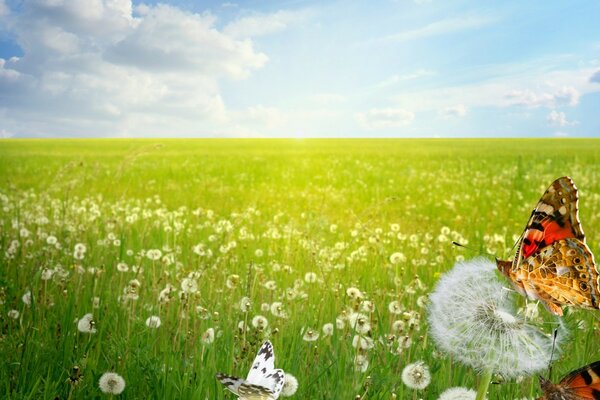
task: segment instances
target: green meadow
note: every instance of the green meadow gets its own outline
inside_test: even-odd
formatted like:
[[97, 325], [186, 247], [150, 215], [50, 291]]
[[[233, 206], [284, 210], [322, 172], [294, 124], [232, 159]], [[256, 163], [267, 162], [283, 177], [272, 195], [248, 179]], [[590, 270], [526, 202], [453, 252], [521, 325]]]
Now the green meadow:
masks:
[[[98, 379], [109, 370], [123, 376], [127, 387], [116, 399], [235, 399], [214, 377], [219, 372], [245, 377], [261, 344], [268, 338], [274, 345], [277, 366], [298, 379], [297, 399], [435, 399], [450, 386], [477, 387], [479, 374], [438, 350], [428, 333], [427, 298], [438, 278], [458, 261], [481, 256], [509, 259], [538, 198], [554, 179], [568, 174], [579, 188], [579, 213], [590, 250], [600, 258], [600, 140], [135, 140], [0, 140], [0, 387], [4, 399], [98, 399], [110, 397], [99, 390]], [[600, 311], [569, 309], [562, 321], [571, 334], [555, 355], [551, 376], [555, 383], [568, 372], [600, 358]], [[488, 399], [530, 399], [541, 395], [536, 374], [510, 380], [494, 375]], [[429, 367], [432, 382], [423, 390], [409, 389], [400, 378], [404, 366], [421, 360]], [[557, 324], [539, 304], [540, 326], [550, 335]], [[526, 301], [514, 291], [515, 313]], [[85, 332], [79, 329], [85, 314], [93, 314]], [[161, 319], [158, 328], [146, 321], [153, 315]], [[467, 245], [469, 249], [453, 246], [452, 240]]]

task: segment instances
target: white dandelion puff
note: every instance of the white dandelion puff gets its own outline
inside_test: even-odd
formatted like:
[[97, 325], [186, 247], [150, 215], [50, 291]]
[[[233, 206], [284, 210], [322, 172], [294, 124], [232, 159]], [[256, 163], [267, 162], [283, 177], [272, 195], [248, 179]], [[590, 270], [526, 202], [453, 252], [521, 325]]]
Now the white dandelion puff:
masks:
[[30, 306], [31, 306], [31, 300], [32, 294], [31, 296], [31, 291], [27, 291], [22, 297], [22, 300], [25, 305]]
[[316, 341], [319, 337], [319, 332], [316, 330], [309, 328], [307, 329], [306, 329], [303, 335], [303, 340], [309, 342]]
[[366, 356], [362, 354], [357, 354], [354, 360], [354, 367], [355, 371], [363, 373], [368, 369], [369, 362]]
[[150, 328], [155, 329], [159, 328], [161, 325], [161, 321], [160, 317], [156, 316], [150, 316], [146, 321], [146, 326]]
[[401, 376], [403, 383], [408, 387], [412, 389], [421, 390], [426, 388], [429, 384], [431, 380], [431, 375], [428, 368], [426, 364], [421, 361], [420, 361], [407, 365], [403, 370]]
[[390, 263], [394, 264], [395, 265], [405, 262], [406, 262], [407, 258], [406, 257], [403, 253], [399, 252], [396, 252], [390, 255]]
[[298, 381], [296, 377], [291, 374], [285, 371], [284, 384], [280, 394], [284, 397], [289, 397], [295, 394], [298, 388]]
[[125, 388], [125, 380], [119, 374], [112, 372], [106, 372], [99, 378], [99, 387], [101, 391], [108, 394], [112, 394], [117, 395], [123, 392]]
[[198, 290], [198, 285], [197, 281], [188, 277], [189, 278], [184, 278], [181, 283], [181, 287], [183, 292], [187, 294], [192, 294], [197, 292]]
[[322, 330], [324, 336], [332, 336], [334, 331], [334, 325], [331, 323], [327, 323], [323, 325]]
[[251, 301], [248, 297], [244, 297], [240, 300], [239, 307], [240, 307], [240, 311], [245, 313], [249, 311], [251, 307]]
[[215, 337], [215, 333], [214, 328], [208, 328], [203, 334], [201, 338], [201, 341], [205, 344], [212, 344], [214, 341]]
[[95, 322], [93, 319], [93, 315], [91, 313], [87, 313], [78, 321], [77, 326], [79, 331], [83, 333], [96, 333]]
[[20, 312], [18, 310], [12, 309], [9, 311], [8, 312], [7, 316], [13, 319], [18, 319], [20, 315]]
[[438, 400], [475, 400], [477, 394], [474, 390], [461, 387], [454, 387], [446, 390], [440, 394]]
[[[547, 367], [554, 342], [535, 326], [516, 316], [509, 294], [498, 280], [495, 271], [496, 265], [487, 260], [479, 258], [468, 262], [459, 263], [449, 272], [442, 276], [430, 298], [429, 314], [430, 332], [433, 339], [441, 350], [451, 355], [457, 360], [479, 371], [498, 373], [508, 378], [532, 374]], [[557, 351], [565, 334], [562, 328], [556, 343]]]
[[253, 317], [252, 322], [252, 326], [257, 329], [262, 330], [263, 330], [268, 327], [268, 322], [267, 318], [261, 315], [257, 315]]

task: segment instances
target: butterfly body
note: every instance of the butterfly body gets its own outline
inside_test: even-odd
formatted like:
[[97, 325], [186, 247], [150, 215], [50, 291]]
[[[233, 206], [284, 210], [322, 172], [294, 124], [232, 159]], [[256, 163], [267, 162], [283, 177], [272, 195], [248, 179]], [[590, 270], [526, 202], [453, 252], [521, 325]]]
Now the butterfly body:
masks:
[[542, 197], [533, 211], [521, 239], [515, 258], [511, 261], [497, 260], [498, 269], [509, 279], [517, 291], [528, 298], [541, 301], [548, 310], [556, 315], [563, 315], [562, 306], [574, 306], [591, 309], [600, 309], [600, 275], [592, 253], [585, 242], [585, 238], [578, 215], [578, 200], [577, 189], [570, 178], [563, 177], [555, 180]]
[[600, 400], [600, 360], [572, 372], [565, 376], [557, 385], [539, 376], [540, 383], [544, 396], [537, 400]]
[[283, 387], [285, 375], [283, 370], [274, 368], [274, 351], [271, 342], [266, 340], [259, 350], [256, 356], [246, 379], [239, 378], [221, 373], [217, 373], [216, 377], [226, 388], [238, 396], [239, 400], [274, 400], [278, 399]]

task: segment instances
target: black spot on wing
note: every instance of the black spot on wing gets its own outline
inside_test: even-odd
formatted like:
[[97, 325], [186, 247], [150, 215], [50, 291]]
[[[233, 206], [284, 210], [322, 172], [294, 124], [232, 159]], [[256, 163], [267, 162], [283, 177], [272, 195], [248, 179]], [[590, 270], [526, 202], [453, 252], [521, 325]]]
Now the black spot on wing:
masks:
[[600, 400], [600, 390], [594, 389], [592, 389], [592, 395], [594, 400]]
[[586, 385], [590, 385], [593, 381], [593, 379], [591, 375], [587, 370], [583, 370], [581, 373], [581, 377], [583, 378]]

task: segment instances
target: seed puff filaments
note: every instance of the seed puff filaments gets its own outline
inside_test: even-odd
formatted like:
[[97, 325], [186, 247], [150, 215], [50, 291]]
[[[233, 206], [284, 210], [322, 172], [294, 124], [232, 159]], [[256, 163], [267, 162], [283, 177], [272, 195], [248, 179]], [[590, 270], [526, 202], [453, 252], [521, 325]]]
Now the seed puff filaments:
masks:
[[[490, 371], [511, 378], [530, 375], [547, 367], [554, 341], [535, 326], [516, 316], [510, 294], [497, 279], [495, 264], [483, 258], [477, 258], [470, 261], [457, 263], [451, 271], [443, 275], [430, 297], [429, 316], [430, 334], [440, 349], [451, 355], [457, 360], [479, 371]], [[560, 349], [560, 343], [565, 335], [561, 328], [557, 337], [555, 352]]]

